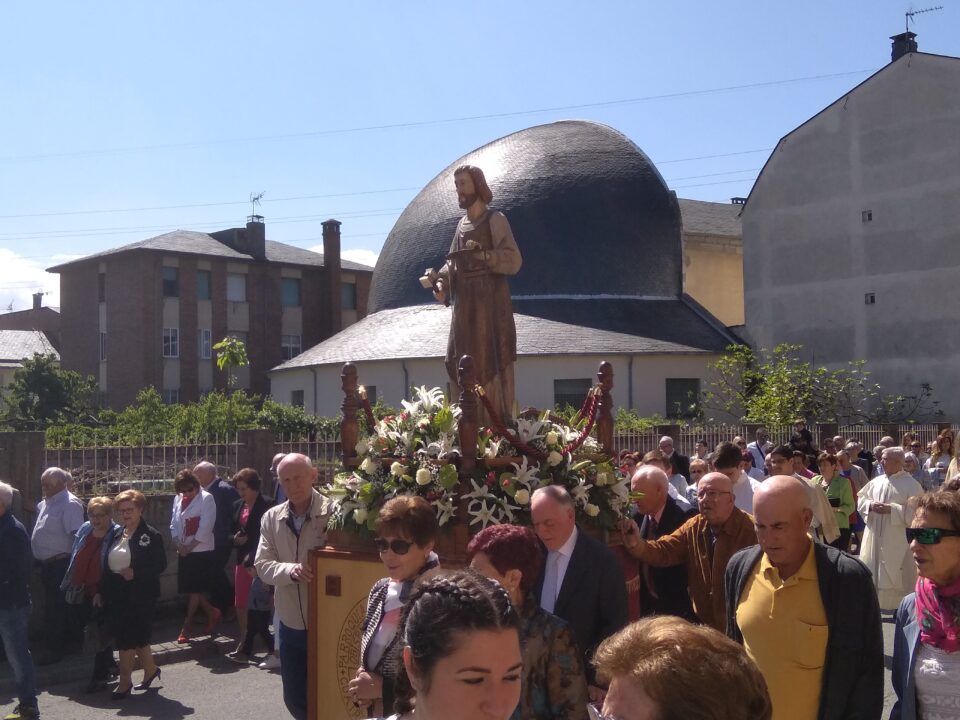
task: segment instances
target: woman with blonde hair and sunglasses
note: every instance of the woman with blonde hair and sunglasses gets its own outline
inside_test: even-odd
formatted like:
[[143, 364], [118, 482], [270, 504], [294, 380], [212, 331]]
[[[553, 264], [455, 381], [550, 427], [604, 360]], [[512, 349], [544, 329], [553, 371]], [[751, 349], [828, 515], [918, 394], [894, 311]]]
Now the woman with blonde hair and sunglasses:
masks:
[[905, 597], [896, 613], [892, 675], [892, 683], [898, 698], [890, 715], [891, 720], [924, 720], [960, 717], [960, 626], [960, 494], [945, 490], [920, 496], [910, 529], [906, 528], [906, 536], [919, 574], [914, 593]]

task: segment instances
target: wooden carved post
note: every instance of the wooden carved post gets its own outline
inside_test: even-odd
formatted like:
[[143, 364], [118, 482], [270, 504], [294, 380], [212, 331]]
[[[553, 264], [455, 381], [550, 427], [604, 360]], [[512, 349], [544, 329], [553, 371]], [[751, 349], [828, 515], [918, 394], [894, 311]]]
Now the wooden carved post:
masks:
[[614, 434], [613, 405], [611, 393], [614, 384], [613, 375], [613, 366], [605, 361], [600, 364], [597, 376], [600, 387], [599, 391], [596, 424], [598, 441], [603, 451], [611, 455], [615, 453], [613, 438]]
[[344, 364], [341, 374], [342, 389], [344, 394], [344, 398], [342, 403], [341, 442], [344, 464], [347, 465], [352, 458], [356, 457], [356, 446], [358, 441], [357, 398], [357, 368], [350, 362]]
[[479, 412], [477, 395], [474, 390], [476, 383], [476, 377], [473, 358], [468, 355], [463, 355], [460, 360], [458, 366], [458, 384], [460, 388], [459, 402], [461, 413], [459, 424], [459, 438], [461, 453], [460, 471], [464, 473], [471, 473], [476, 468], [478, 420]]

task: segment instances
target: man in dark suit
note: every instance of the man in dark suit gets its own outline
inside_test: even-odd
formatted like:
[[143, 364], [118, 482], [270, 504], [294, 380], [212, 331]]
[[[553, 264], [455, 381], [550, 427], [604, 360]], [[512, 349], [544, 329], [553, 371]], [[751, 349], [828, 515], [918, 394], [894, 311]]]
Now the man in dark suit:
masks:
[[661, 451], [666, 459], [670, 460], [675, 474], [681, 474], [686, 480], [689, 485], [690, 481], [690, 458], [675, 451], [673, 439], [667, 435], [660, 438], [659, 446]]
[[[697, 512], [691, 508], [684, 509], [667, 493], [668, 479], [662, 469], [652, 466], [643, 466], [638, 468], [631, 481], [632, 492], [644, 494], [635, 503], [636, 515], [635, 520], [639, 523], [640, 537], [647, 540], [655, 540], [671, 533]], [[642, 616], [659, 615], [675, 615], [695, 622], [696, 618], [687, 590], [687, 569], [682, 565], [657, 567], [641, 562], [640, 608]]]
[[603, 694], [596, 681], [590, 660], [597, 646], [605, 639], [626, 625], [628, 620], [626, 585], [619, 560], [611, 549], [588, 535], [576, 526], [574, 501], [566, 490], [556, 485], [548, 485], [535, 491], [530, 501], [534, 530], [548, 551], [545, 566], [536, 588], [536, 597], [542, 608], [568, 622], [584, 658], [591, 700], [599, 700]]

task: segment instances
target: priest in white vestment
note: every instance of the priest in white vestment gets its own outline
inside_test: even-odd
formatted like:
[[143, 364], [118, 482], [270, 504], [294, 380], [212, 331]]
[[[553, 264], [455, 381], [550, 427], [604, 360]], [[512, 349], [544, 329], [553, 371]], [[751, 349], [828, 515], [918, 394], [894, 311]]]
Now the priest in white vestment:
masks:
[[866, 484], [858, 493], [857, 507], [866, 524], [859, 558], [872, 572], [881, 609], [895, 611], [903, 597], [913, 591], [917, 577], [916, 568], [905, 535], [905, 528], [910, 526], [916, 505], [916, 500], [925, 490], [904, 468], [904, 451], [899, 446], [884, 449], [881, 460], [884, 472]]

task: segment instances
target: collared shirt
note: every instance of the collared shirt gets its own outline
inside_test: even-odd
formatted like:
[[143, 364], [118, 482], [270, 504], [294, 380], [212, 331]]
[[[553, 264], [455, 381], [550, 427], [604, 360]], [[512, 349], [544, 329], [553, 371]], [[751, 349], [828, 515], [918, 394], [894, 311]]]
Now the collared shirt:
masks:
[[755, 490], [760, 487], [760, 482], [750, 476], [745, 472], [741, 470], [737, 481], [733, 486], [735, 505], [744, 512], [749, 513], [753, 513], [753, 498]]
[[556, 585], [558, 597], [563, 584], [563, 580], [571, 558], [578, 536], [578, 528], [575, 526], [568, 540], [555, 552], [559, 554], [557, 561], [557, 583]]
[[805, 559], [798, 572], [784, 581], [764, 553], [746, 584], [736, 611], [737, 623], [743, 635], [745, 649], [758, 666], [766, 681], [773, 706], [773, 720], [813, 720], [817, 719], [829, 630], [825, 611], [820, 593], [814, 550], [811, 542]]
[[80, 500], [66, 489], [41, 501], [37, 507], [38, 512], [31, 538], [31, 545], [34, 557], [41, 562], [60, 555], [70, 555], [72, 551], [73, 541], [77, 531], [84, 522], [84, 507]]

